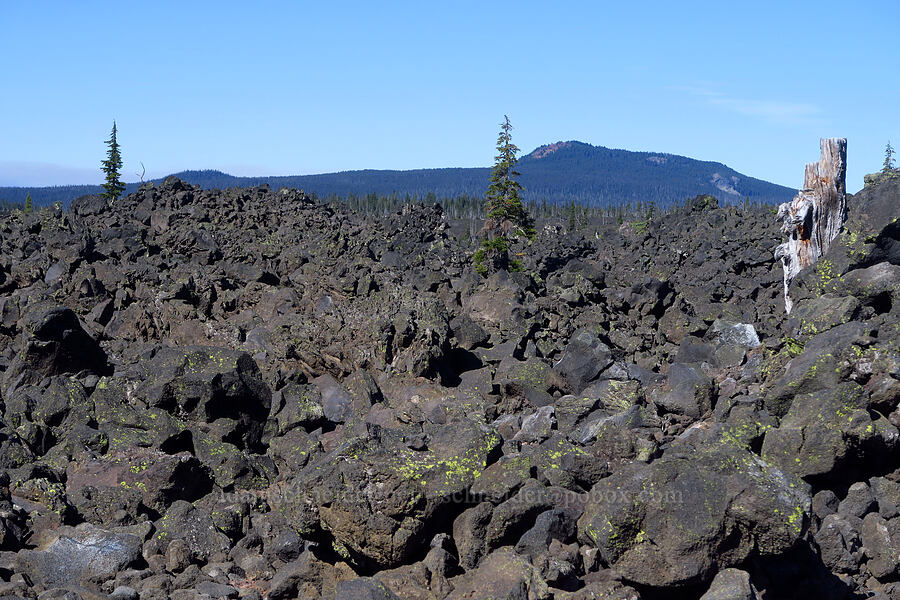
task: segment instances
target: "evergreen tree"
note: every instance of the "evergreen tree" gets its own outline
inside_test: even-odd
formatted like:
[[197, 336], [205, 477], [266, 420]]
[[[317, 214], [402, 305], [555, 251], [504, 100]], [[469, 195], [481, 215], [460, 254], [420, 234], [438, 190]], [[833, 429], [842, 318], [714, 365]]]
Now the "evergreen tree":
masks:
[[30, 214], [33, 210], [33, 202], [30, 192], [26, 196], [24, 207], [24, 214]]
[[517, 260], [510, 261], [508, 254], [510, 240], [510, 236], [525, 236], [531, 239], [535, 233], [532, 219], [524, 207], [520, 194], [523, 188], [515, 178], [520, 175], [515, 169], [519, 149], [511, 140], [511, 126], [508, 116], [504, 115], [504, 119], [497, 143], [497, 154], [491, 174], [490, 183], [485, 195], [487, 216], [483, 231], [484, 237], [481, 247], [474, 255], [475, 269], [484, 276], [492, 269], [521, 270], [521, 264]]
[[103, 185], [104, 190], [103, 197], [113, 201], [118, 199], [121, 194], [125, 191], [125, 185], [120, 179], [120, 171], [122, 167], [122, 161], [119, 148], [117, 141], [117, 128], [114, 120], [110, 138], [105, 142], [109, 147], [107, 153], [107, 159], [102, 162], [102, 169], [106, 177], [106, 181]]
[[521, 176], [515, 169], [517, 162], [516, 155], [520, 150], [511, 140], [511, 126], [508, 116], [505, 115], [497, 143], [497, 155], [492, 169], [490, 182], [486, 195], [486, 207], [489, 220], [495, 221], [495, 226], [501, 227], [506, 220], [521, 231], [522, 235], [533, 235], [533, 223], [525, 209], [520, 196], [523, 187], [515, 178]]
[[882, 171], [884, 173], [888, 173], [894, 169], [894, 161], [893, 156], [895, 151], [889, 140], [885, 150], [885, 158]]

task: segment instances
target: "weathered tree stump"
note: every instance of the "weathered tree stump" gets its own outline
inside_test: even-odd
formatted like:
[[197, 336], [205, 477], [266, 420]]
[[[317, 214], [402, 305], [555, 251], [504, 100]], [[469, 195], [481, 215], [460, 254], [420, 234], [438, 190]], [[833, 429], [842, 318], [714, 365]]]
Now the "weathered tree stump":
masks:
[[828, 251], [831, 242], [838, 234], [846, 218], [846, 190], [845, 185], [847, 140], [843, 138], [820, 139], [821, 157], [817, 163], [806, 164], [803, 189], [789, 202], [779, 206], [777, 218], [782, 221], [782, 232], [789, 234], [788, 240], [776, 248], [775, 257], [783, 260], [785, 307], [788, 314], [793, 306], [788, 290], [791, 283], [801, 270], [813, 264]]

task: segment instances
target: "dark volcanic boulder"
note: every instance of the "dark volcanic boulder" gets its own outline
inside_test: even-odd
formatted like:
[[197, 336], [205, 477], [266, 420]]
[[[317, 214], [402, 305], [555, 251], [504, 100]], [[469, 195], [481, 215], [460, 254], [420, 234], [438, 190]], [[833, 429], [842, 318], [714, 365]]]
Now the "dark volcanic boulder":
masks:
[[591, 490], [589, 502], [578, 524], [580, 540], [597, 546], [602, 560], [622, 574], [626, 581], [654, 587], [682, 586], [708, 582], [719, 569], [739, 564], [752, 555], [776, 555], [787, 551], [801, 538], [806, 529], [810, 498], [807, 486], [800, 480], [770, 465], [751, 452], [738, 441], [739, 432], [724, 428], [696, 446], [669, 450], [662, 458], [648, 465], [635, 463], [602, 480]]
[[650, 396], [656, 405], [669, 412], [693, 418], [698, 418], [712, 409], [715, 399], [715, 387], [712, 381], [698, 368], [687, 364], [677, 363], [670, 366], [665, 386], [654, 391]]
[[853, 321], [834, 327], [809, 339], [802, 348], [802, 353], [788, 362], [782, 375], [775, 380], [765, 391], [765, 404], [769, 411], [778, 416], [784, 416], [788, 412], [794, 395], [814, 393], [835, 388], [849, 374], [851, 362], [859, 358], [862, 354], [861, 346], [865, 343], [872, 328], [861, 322]]
[[186, 453], [175, 456], [151, 449], [135, 447], [98, 457], [83, 456], [70, 463], [66, 472], [66, 488], [67, 494], [81, 513], [93, 521], [90, 516], [106, 523], [110, 520], [109, 516], [97, 511], [96, 507], [103, 506], [105, 498], [130, 491], [138, 498], [142, 506], [157, 513], [163, 513], [172, 502], [181, 499], [191, 501], [198, 499], [211, 489], [212, 481], [196, 458]]
[[585, 331], [576, 335], [570, 342], [554, 366], [554, 371], [558, 373], [566, 383], [570, 393], [579, 394], [588, 384], [599, 376], [601, 372], [612, 364], [613, 360], [610, 348], [590, 332]]
[[211, 434], [219, 440], [231, 443], [242, 449], [259, 450], [263, 430], [271, 405], [271, 393], [261, 378], [259, 368], [249, 354], [225, 348], [203, 347], [162, 348], [144, 368], [144, 378], [135, 391], [136, 396], [145, 400], [150, 407], [162, 409], [189, 422], [209, 424]]
[[717, 573], [708, 591], [702, 596], [700, 600], [755, 600], [759, 597], [751, 582], [749, 573], [738, 569], [728, 568]]
[[71, 309], [51, 303], [40, 303], [29, 308], [23, 318], [22, 347], [3, 379], [8, 382], [19, 382], [21, 375], [29, 382], [35, 383], [45, 376], [67, 373], [75, 373], [84, 370], [99, 374], [105, 374], [108, 368], [107, 357], [96, 341], [82, 328], [77, 316]]
[[221, 556], [228, 552], [231, 547], [231, 542], [228, 537], [215, 522], [216, 515], [209, 512], [202, 507], [196, 507], [186, 501], [180, 500], [173, 503], [166, 513], [155, 523], [156, 537], [165, 548], [175, 540], [183, 540], [186, 544], [192, 558], [205, 561], [216, 555]]
[[833, 478], [851, 474], [866, 463], [875, 464], [892, 456], [900, 441], [897, 428], [885, 417], [869, 409], [864, 387], [849, 380], [830, 390], [797, 395], [778, 428], [769, 430], [766, 434], [762, 450], [763, 457], [786, 471], [805, 477]]
[[447, 598], [451, 600], [467, 600], [477, 598], [505, 598], [519, 600], [544, 600], [550, 598], [550, 590], [538, 571], [526, 558], [508, 549], [501, 549], [490, 554], [482, 563], [478, 569], [471, 571], [452, 580], [455, 589]]
[[109, 209], [109, 203], [107, 199], [100, 195], [84, 195], [73, 200], [70, 204], [70, 210], [77, 215], [81, 216], [94, 215], [99, 215]]
[[337, 594], [334, 600], [400, 600], [395, 594], [382, 583], [376, 580], [368, 578], [361, 578], [355, 580], [340, 582], [337, 587]]
[[151, 409], [131, 392], [133, 388], [130, 382], [122, 377], [101, 378], [90, 399], [94, 406], [98, 427], [108, 438], [110, 451], [126, 451], [134, 447], [156, 448], [169, 453], [192, 448], [191, 433], [183, 421], [158, 408]]
[[63, 527], [56, 531], [49, 542], [34, 550], [21, 551], [16, 558], [16, 570], [27, 575], [31, 580], [48, 588], [96, 584], [112, 579], [120, 572], [141, 559], [141, 541], [138, 536], [124, 533], [116, 533], [85, 524], [75, 528]]
[[828, 253], [825, 257], [801, 272], [791, 285], [790, 296], [797, 299], [818, 297], [824, 293], [834, 292], [846, 287], [842, 281], [848, 272], [882, 263], [900, 265], [900, 222], [897, 218], [897, 200], [900, 195], [900, 178], [891, 178], [874, 185], [868, 185], [858, 193], [848, 199], [848, 218], [839, 234], [832, 242]]
[[322, 458], [309, 464], [291, 484], [279, 509], [296, 521], [302, 518], [304, 504], [315, 506], [323, 526], [357, 563], [370, 566], [391, 567], [399, 565], [430, 539], [432, 526], [453, 499], [460, 500], [495, 457], [500, 445], [500, 435], [485, 425], [467, 420], [441, 425], [427, 425], [424, 430], [428, 447], [412, 450], [402, 440], [379, 428], [365, 437], [347, 440]]

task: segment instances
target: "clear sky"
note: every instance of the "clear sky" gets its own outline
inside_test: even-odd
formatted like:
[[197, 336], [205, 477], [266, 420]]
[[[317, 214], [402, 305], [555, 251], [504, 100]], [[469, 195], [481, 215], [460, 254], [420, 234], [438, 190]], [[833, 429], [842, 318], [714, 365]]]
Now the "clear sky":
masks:
[[848, 190], [859, 190], [863, 174], [879, 170], [889, 138], [900, 148], [900, 78], [898, 74], [899, 0], [707, 2], [693, 1], [489, 1], [407, 2], [264, 0], [258, 2], [49, 0], [37, 2], [0, 1], [0, 185], [41, 185], [98, 182], [112, 121], [117, 120], [126, 181], [135, 181], [142, 161], [150, 178], [185, 169], [215, 168], [237, 175], [305, 174], [367, 168], [390, 169], [491, 165], [499, 122], [508, 113], [514, 126], [513, 139], [525, 153], [544, 143], [573, 139], [608, 147], [679, 154], [723, 163], [743, 173], [792, 187], [801, 185], [804, 163], [817, 160], [819, 137], [848, 137]]

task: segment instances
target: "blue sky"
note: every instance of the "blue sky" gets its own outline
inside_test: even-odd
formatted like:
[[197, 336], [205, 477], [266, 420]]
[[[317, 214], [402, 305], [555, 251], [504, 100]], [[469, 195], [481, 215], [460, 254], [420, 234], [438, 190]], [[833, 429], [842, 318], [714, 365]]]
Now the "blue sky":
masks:
[[185, 169], [213, 168], [240, 175], [303, 174], [365, 168], [412, 168], [491, 165], [499, 122], [508, 113], [515, 128], [514, 140], [525, 153], [542, 144], [570, 138], [608, 147], [679, 154], [723, 163], [746, 174], [794, 187], [801, 185], [804, 163], [817, 160], [819, 137], [848, 137], [848, 189], [860, 189], [864, 173], [879, 170], [888, 138], [900, 147], [900, 78], [896, 77], [900, 4], [897, 0], [754, 2], [645, 1], [637, 3], [595, 1], [443, 2], [190, 2], [0, 1], [0, 61], [0, 185], [33, 185], [100, 182], [99, 166], [113, 119], [117, 120], [124, 161], [124, 180], [135, 181], [143, 161], [149, 178]]

